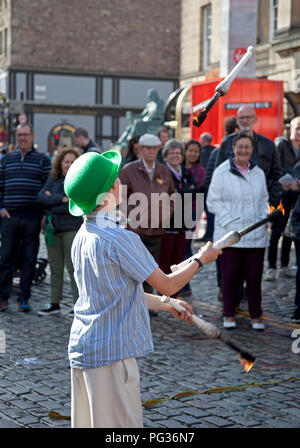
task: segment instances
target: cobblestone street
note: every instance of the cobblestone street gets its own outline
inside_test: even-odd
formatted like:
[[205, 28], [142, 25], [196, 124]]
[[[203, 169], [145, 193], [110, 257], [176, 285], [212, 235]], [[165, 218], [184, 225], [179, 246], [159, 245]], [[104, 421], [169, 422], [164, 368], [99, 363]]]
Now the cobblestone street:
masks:
[[[290, 322], [294, 307], [295, 279], [263, 283], [263, 301], [265, 332], [256, 332], [251, 329], [246, 301], [242, 301], [237, 316], [238, 328], [226, 333], [233, 342], [256, 357], [256, 361], [251, 371], [246, 374], [240, 364], [238, 354], [219, 340], [209, 339], [196, 327], [177, 321], [165, 312], [151, 318], [155, 352], [138, 361], [141, 377], [142, 398], [144, 402], [171, 397], [180, 393], [191, 391], [195, 394], [166, 400], [153, 406], [144, 406], [144, 426], [148, 428], [300, 428], [300, 358], [299, 347], [300, 329], [297, 338], [291, 333], [300, 326]], [[42, 283], [32, 289], [32, 312], [28, 314], [20, 313], [17, 309], [16, 296], [17, 284], [10, 302], [10, 312], [0, 314], [0, 329], [6, 334], [6, 353], [0, 353], [1, 366], [0, 373], [0, 428], [70, 428], [70, 421], [65, 419], [54, 420], [47, 414], [51, 409], [65, 416], [70, 416], [70, 372], [67, 355], [67, 345], [72, 318], [68, 314], [71, 308], [70, 285], [66, 274], [65, 295], [61, 305], [61, 315], [48, 317], [38, 316], [37, 312], [48, 302], [50, 297], [49, 272], [47, 267], [48, 275]], [[215, 264], [211, 264], [193, 278], [191, 284], [193, 295], [191, 301], [195, 311], [209, 321], [221, 328], [222, 324], [222, 305], [217, 296]], [[42, 241], [40, 255], [45, 256], [45, 248]], [[294, 265], [294, 254], [290, 264]]]

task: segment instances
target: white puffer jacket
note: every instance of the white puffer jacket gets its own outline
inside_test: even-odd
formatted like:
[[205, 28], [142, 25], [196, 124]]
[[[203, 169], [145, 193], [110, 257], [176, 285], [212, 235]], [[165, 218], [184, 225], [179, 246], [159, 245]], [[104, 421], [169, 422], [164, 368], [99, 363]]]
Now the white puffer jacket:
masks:
[[[208, 192], [207, 203], [208, 210], [215, 215], [214, 232], [213, 241], [217, 241], [230, 231], [238, 231], [266, 217], [268, 212], [267, 205], [269, 197], [266, 184], [265, 175], [262, 169], [255, 165], [250, 167], [245, 177], [239, 173], [231, 160], [227, 160], [219, 166], [214, 171]], [[262, 248], [268, 246], [268, 237], [266, 225], [264, 225], [242, 237], [240, 241], [233, 247], [240, 248]]]

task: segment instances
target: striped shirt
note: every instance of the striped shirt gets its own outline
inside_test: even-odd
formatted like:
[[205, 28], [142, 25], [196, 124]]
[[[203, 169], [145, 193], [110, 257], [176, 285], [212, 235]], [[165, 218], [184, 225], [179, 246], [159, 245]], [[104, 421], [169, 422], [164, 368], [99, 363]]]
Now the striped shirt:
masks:
[[157, 264], [142, 242], [137, 234], [119, 227], [116, 218], [110, 215], [100, 212], [88, 214], [73, 242], [72, 249], [72, 259], [74, 267], [74, 274], [79, 293], [79, 297], [74, 308], [74, 318], [71, 329], [68, 349], [71, 368], [89, 369], [111, 364], [123, 359], [145, 355], [153, 350], [153, 344], [148, 310], [142, 284], [145, 280], [156, 268]]
[[51, 164], [50, 160], [45, 154], [37, 152], [34, 148], [30, 150], [23, 156], [20, 149], [18, 149], [12, 153], [8, 153], [1, 161], [0, 168], [0, 209], [5, 208], [13, 215], [26, 213], [31, 214], [35, 211], [41, 212], [42, 210], [40, 205], [36, 203], [37, 194], [41, 190], [47, 179], [51, 168]]

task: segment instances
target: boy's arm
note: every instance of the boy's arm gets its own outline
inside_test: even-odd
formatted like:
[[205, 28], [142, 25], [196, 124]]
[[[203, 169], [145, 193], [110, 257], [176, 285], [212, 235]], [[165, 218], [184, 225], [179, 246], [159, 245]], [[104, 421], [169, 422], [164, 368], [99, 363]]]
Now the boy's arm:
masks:
[[[185, 284], [189, 282], [194, 275], [199, 270], [199, 266], [197, 262], [191, 262], [181, 269], [177, 271], [170, 274], [166, 274], [158, 267], [152, 272], [146, 280], [149, 284], [161, 294], [168, 296], [170, 296], [182, 288]], [[222, 254], [221, 250], [216, 249], [212, 248], [212, 243], [208, 242], [196, 255], [195, 253], [195, 258], [197, 258], [201, 261], [203, 265], [213, 261], [217, 259], [218, 255]]]
[[185, 302], [181, 300], [173, 299], [179, 301], [177, 302], [187, 310], [180, 313], [172, 306], [168, 303], [163, 303], [160, 296], [151, 294], [145, 293], [145, 297], [147, 302], [148, 309], [152, 310], [165, 311], [170, 312], [176, 319], [180, 320], [184, 320], [192, 324], [194, 323], [192, 318], [193, 310], [191, 306]]

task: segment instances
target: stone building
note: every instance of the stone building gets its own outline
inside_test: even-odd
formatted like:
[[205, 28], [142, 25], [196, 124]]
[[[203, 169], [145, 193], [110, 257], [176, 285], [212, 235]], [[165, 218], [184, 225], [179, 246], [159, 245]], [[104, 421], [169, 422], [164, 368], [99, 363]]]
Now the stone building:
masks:
[[37, 142], [42, 151], [47, 151], [63, 139], [67, 141], [75, 127], [81, 126], [87, 129], [91, 137], [106, 148], [120, 136], [127, 123], [125, 116], [126, 111], [140, 112], [147, 103], [147, 90], [154, 87], [161, 99], [166, 100], [172, 91], [178, 87], [179, 73], [180, 0], [151, 1], [141, 0], [67, 0], [0, 0], [0, 90], [10, 101], [2, 104], [2, 114], [12, 140], [16, 120], [28, 120], [33, 123]]

